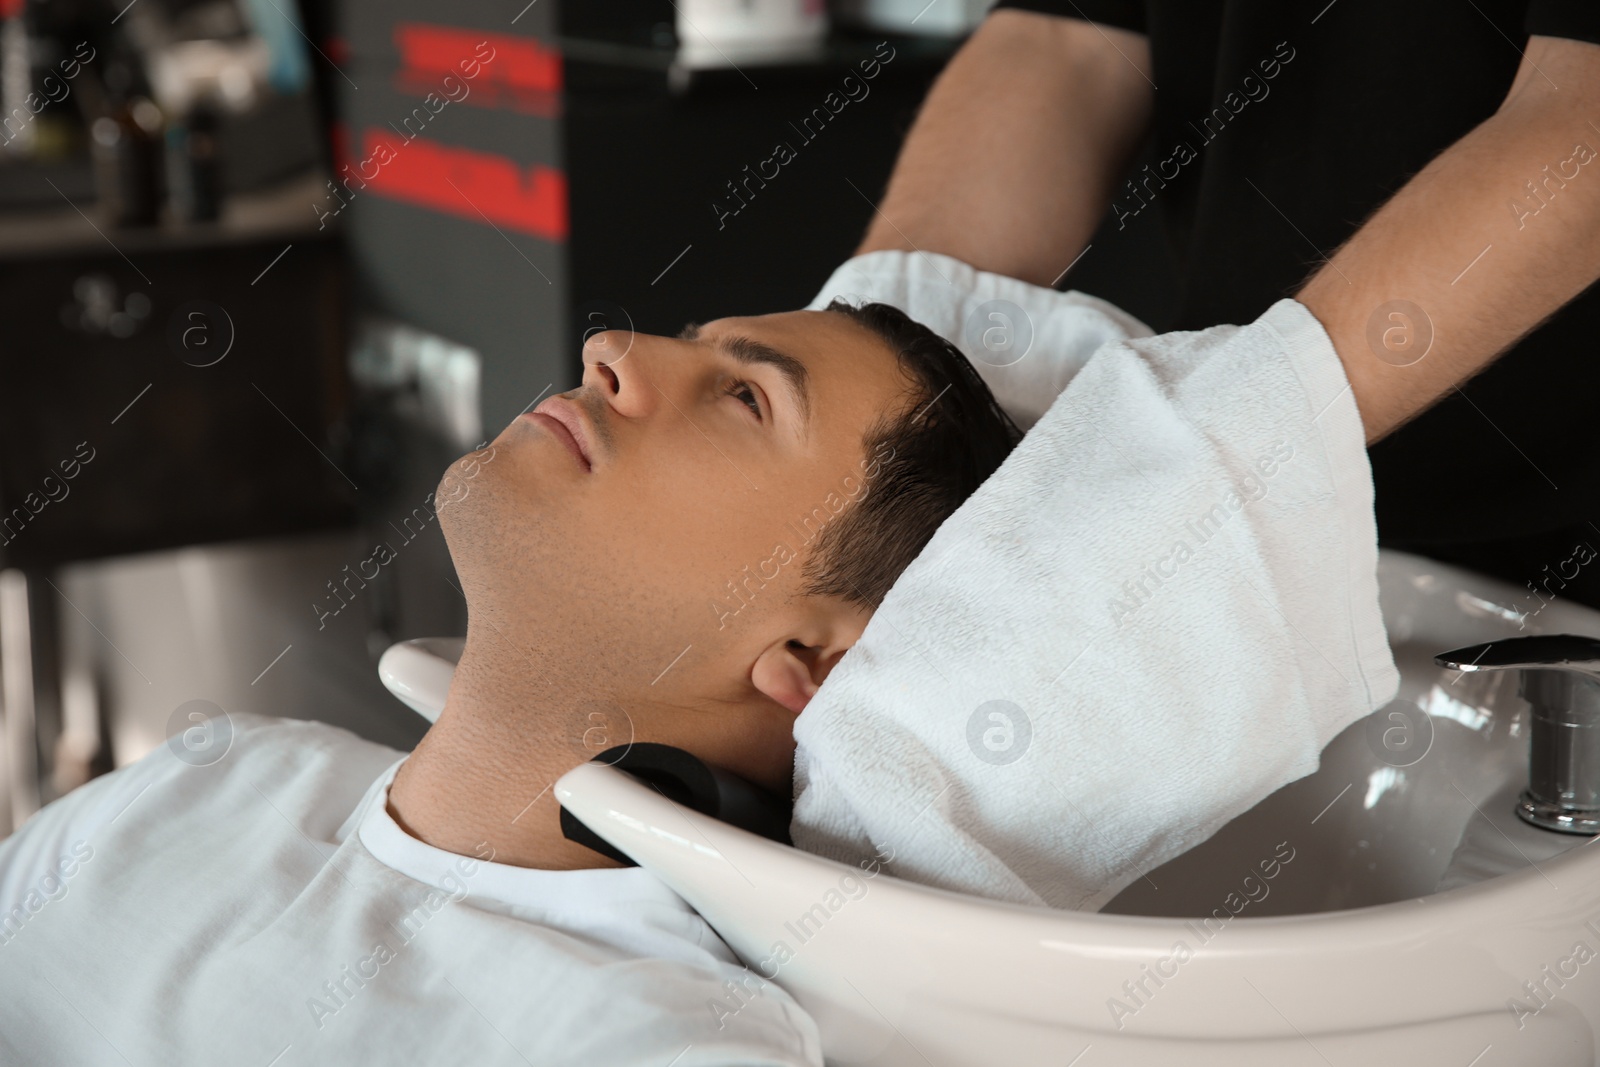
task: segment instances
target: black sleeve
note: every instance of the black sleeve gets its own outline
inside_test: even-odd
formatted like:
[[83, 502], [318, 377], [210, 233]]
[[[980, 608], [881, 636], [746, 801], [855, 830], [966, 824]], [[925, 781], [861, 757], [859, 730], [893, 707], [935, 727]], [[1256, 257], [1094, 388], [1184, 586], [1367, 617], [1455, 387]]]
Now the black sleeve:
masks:
[[1572, 39], [1600, 44], [1600, 5], [1593, 0], [1531, 0], [1525, 16], [1524, 29], [1530, 36], [1537, 35]]
[[[994, 9], [1018, 9], [1065, 17], [1072, 17], [1141, 33], [1147, 33], [1142, 0], [999, 0]], [[1592, 2], [1592, 0], [1571, 0], [1573, 7]]]

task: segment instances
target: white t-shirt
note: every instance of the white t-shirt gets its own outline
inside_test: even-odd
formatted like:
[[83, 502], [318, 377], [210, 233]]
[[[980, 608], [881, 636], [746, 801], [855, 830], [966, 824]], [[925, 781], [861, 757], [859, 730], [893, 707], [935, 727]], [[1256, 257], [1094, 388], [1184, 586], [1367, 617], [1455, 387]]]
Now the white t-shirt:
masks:
[[167, 746], [46, 806], [0, 848], [0, 1064], [270, 1065], [395, 1063], [693, 1067], [822, 1064], [815, 1023], [785, 992], [748, 972], [698, 914], [643, 868], [547, 871], [486, 862], [436, 849], [406, 834], [386, 812], [388, 786], [404, 754], [325, 724], [234, 714], [227, 754], [208, 766], [193, 765]]

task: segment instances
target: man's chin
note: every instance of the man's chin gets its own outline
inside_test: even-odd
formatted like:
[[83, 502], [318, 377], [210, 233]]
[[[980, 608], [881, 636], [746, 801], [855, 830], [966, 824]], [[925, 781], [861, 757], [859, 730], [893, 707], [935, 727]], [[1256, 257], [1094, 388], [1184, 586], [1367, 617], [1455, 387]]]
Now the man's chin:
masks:
[[505, 467], [508, 453], [502, 443], [505, 433], [483, 448], [469, 452], [455, 460], [445, 471], [435, 491], [436, 507], [447, 508], [463, 502], [493, 483], [493, 474], [497, 466]]
[[435, 494], [435, 508], [449, 554], [464, 583], [472, 575], [505, 587], [516, 583], [524, 574], [539, 566], [542, 519], [541, 509], [522, 497], [506, 450], [500, 449], [491, 464], [479, 461], [474, 469], [466, 456], [452, 464], [441, 480]]

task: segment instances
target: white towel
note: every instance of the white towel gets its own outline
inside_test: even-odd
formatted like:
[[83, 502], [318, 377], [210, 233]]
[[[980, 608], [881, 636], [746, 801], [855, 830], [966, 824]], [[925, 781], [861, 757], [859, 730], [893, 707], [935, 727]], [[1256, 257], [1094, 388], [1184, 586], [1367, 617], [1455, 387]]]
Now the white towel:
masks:
[[[1399, 682], [1378, 608], [1371, 480], [1360, 417], [1328, 334], [1303, 304], [1283, 298], [1252, 324], [1156, 336], [1106, 302], [993, 277], [943, 256], [877, 252], [842, 265], [811, 307], [838, 295], [885, 300], [950, 336], [988, 299], [1007, 299], [1024, 311], [1040, 344], [1010, 368], [973, 360], [1025, 419], [1028, 401], [1047, 410], [1000, 469], [942, 527], [889, 593], [863, 633], [798, 719], [793, 838], [800, 848], [852, 863], [893, 850], [890, 874], [998, 900], [1096, 911], [1138, 876], [1187, 850], [1282, 786], [1317, 769], [1321, 749], [1343, 728], [1394, 698]], [[1066, 386], [1058, 397], [1015, 395], [1048, 382]]]
[[836, 296], [854, 303], [873, 301], [895, 306], [962, 349], [1005, 411], [1024, 431], [1033, 426], [1092, 354], [1109, 341], [1152, 335], [1149, 326], [1109, 302], [1077, 291], [1059, 292], [977, 269], [942, 254], [883, 251], [856, 257], [838, 268], [808, 308], [820, 309]]

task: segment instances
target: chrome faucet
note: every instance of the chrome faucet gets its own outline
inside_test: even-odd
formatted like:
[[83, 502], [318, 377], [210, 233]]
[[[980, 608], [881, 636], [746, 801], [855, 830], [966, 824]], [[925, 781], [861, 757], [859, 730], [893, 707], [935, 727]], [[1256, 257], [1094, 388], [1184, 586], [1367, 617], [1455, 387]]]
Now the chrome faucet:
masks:
[[1433, 658], [1441, 666], [1463, 671], [1520, 670], [1519, 695], [1529, 702], [1532, 710], [1528, 786], [1521, 795], [1516, 810], [1521, 819], [1537, 827], [1568, 833], [1594, 835], [1600, 832], [1600, 640], [1576, 635], [1562, 634], [1512, 637], [1439, 654]]

